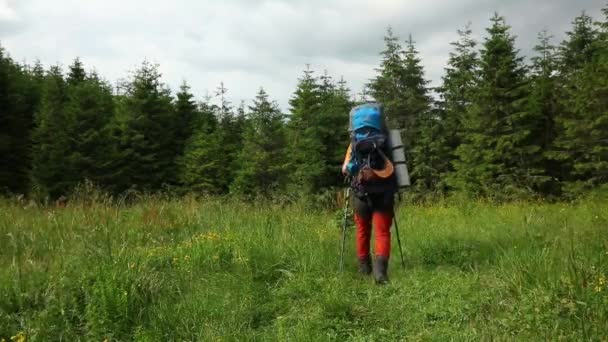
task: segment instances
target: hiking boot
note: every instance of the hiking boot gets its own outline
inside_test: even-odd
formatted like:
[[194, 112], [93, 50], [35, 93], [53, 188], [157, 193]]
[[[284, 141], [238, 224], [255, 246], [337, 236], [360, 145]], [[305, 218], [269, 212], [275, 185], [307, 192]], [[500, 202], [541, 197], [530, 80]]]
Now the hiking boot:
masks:
[[372, 266], [371, 257], [367, 256], [369, 257], [363, 258], [359, 258], [359, 273], [366, 275], [370, 275], [372, 272]]
[[388, 258], [384, 256], [377, 256], [375, 262], [374, 270], [374, 274], [375, 282], [378, 284], [384, 284], [388, 282], [388, 277], [387, 273], [388, 267]]

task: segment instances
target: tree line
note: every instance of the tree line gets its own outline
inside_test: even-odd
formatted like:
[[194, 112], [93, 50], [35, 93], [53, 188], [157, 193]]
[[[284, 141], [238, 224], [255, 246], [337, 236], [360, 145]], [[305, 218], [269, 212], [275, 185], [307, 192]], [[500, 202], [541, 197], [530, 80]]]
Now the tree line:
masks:
[[220, 104], [213, 103], [209, 97], [197, 102], [185, 81], [174, 95], [163, 81], [157, 65], [145, 62], [116, 88], [76, 59], [66, 71], [55, 65], [45, 70], [39, 62], [32, 66], [15, 62], [4, 49], [0, 49], [0, 192], [54, 198], [68, 194], [85, 179], [114, 194], [132, 190], [147, 192], [172, 191], [269, 197], [279, 193], [314, 194], [343, 185], [340, 168], [348, 142], [348, 111], [355, 105], [372, 99], [384, 103], [389, 127], [401, 129], [412, 179], [412, 196], [441, 196], [455, 192], [504, 200], [535, 197], [569, 198], [606, 184], [608, 180], [608, 7], [598, 22], [583, 12], [574, 19], [564, 41], [555, 46], [549, 32], [540, 32], [533, 56], [527, 62], [515, 47], [515, 39], [504, 17], [494, 14], [482, 42], [476, 41], [468, 25], [457, 33], [440, 86], [431, 89], [412, 36], [402, 43], [389, 27], [384, 38], [385, 45], [376, 73], [359, 96], [353, 96], [346, 82], [305, 68], [289, 101], [289, 112], [284, 114], [262, 87], [249, 106], [231, 104], [227, 99], [227, 90], [222, 83], [216, 93]]

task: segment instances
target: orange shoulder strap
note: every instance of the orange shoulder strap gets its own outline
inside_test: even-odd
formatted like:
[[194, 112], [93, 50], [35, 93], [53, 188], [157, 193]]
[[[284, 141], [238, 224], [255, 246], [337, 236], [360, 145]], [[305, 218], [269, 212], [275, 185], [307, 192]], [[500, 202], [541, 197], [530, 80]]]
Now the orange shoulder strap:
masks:
[[342, 171], [345, 172], [346, 170], [346, 168], [351, 159], [352, 149], [352, 144], [349, 144], [345, 157], [342, 167]]

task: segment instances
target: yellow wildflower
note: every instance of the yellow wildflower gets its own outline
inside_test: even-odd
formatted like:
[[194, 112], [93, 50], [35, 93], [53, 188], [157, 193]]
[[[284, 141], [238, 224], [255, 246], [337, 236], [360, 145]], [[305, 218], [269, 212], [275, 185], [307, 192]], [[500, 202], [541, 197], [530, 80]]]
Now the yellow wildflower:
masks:
[[598, 285], [599, 286], [597, 286], [594, 288], [595, 292], [599, 292], [598, 293], [602, 291], [603, 288], [602, 287]]
[[247, 263], [248, 262], [248, 258], [247, 258], [243, 256], [239, 253], [238, 254], [237, 252], [236, 257], [237, 262], [243, 263]]
[[20, 332], [13, 336], [11, 337], [11, 341], [18, 342], [26, 342], [26, 336], [24, 332]]
[[606, 283], [606, 278], [604, 274], [601, 274], [598, 280], [598, 284], [601, 286], [605, 285]]

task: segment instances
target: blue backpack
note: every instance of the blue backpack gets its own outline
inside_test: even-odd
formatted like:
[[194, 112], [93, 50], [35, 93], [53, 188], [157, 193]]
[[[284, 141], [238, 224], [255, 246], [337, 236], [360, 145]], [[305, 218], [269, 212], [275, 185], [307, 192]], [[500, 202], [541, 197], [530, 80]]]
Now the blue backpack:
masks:
[[[382, 106], [377, 103], [366, 103], [353, 108], [350, 113], [349, 128], [351, 140], [351, 158], [346, 167], [350, 175], [352, 176], [351, 185], [355, 191], [364, 194], [376, 192], [381, 192], [393, 187], [394, 180], [391, 161], [387, 156], [390, 152], [388, 130], [385, 123]], [[365, 176], [362, 178], [360, 170], [369, 169], [374, 171], [366, 174], [372, 177]], [[387, 174], [387, 167], [391, 167]], [[378, 170], [385, 170], [382, 172], [375, 172]]]

